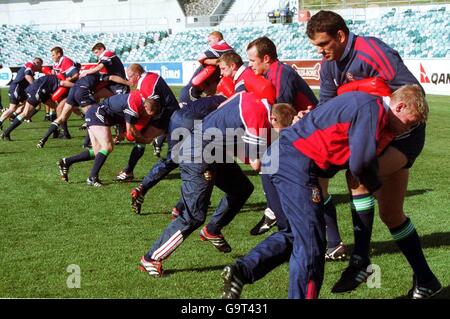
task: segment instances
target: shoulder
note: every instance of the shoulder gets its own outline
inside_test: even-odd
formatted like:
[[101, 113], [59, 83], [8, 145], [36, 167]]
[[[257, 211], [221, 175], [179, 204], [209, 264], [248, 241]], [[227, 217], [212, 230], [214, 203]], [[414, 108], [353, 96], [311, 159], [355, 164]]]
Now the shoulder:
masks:
[[373, 49], [380, 49], [384, 51], [394, 50], [392, 48], [380, 39], [375, 37], [367, 36], [357, 36], [355, 40], [355, 50], [357, 51], [368, 52], [372, 52]]
[[106, 50], [103, 55], [103, 58], [111, 58], [115, 56], [115, 53], [111, 51], [107, 50]]
[[263, 100], [259, 99], [254, 93], [245, 92], [240, 94], [239, 107], [240, 105], [241, 112], [244, 119], [250, 119], [254, 120], [259, 119], [265, 119], [270, 112], [270, 108], [267, 103]]
[[143, 102], [143, 98], [139, 90], [135, 90], [128, 94], [128, 98], [127, 99], [128, 105], [134, 112], [138, 113], [141, 111]]
[[211, 46], [211, 49], [218, 51], [224, 51], [233, 50], [233, 48], [225, 41], [223, 40]]

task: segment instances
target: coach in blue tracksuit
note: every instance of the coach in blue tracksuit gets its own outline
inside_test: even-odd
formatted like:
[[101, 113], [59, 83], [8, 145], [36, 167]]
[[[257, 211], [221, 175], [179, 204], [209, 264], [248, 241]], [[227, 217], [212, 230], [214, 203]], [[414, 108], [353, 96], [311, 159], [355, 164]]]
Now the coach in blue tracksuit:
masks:
[[[392, 139], [412, 126], [426, 119], [428, 109], [419, 86], [407, 86], [396, 92], [390, 100], [359, 92], [347, 93], [332, 100], [313, 111], [302, 120], [282, 131], [279, 140], [270, 146], [263, 160], [263, 172], [278, 195], [279, 201], [275, 206], [280, 231], [272, 235], [253, 249], [248, 255], [237, 260], [235, 264], [225, 267], [223, 274], [224, 282], [224, 298], [239, 298], [243, 285], [255, 282], [284, 261], [290, 256], [289, 298], [316, 298], [319, 294], [323, 279], [326, 243], [323, 199], [318, 178], [333, 175], [338, 171], [346, 168], [372, 191], [378, 190], [381, 185], [378, 175], [378, 165], [377, 158]], [[274, 167], [274, 163], [278, 163], [278, 169], [269, 171], [267, 167]]]
[[[155, 164], [144, 178], [141, 184], [131, 192], [132, 200], [131, 205], [134, 212], [140, 215], [141, 206], [144, 200], [146, 193], [173, 170], [178, 167], [178, 163], [172, 159], [172, 148], [177, 144], [181, 142], [181, 139], [175, 138], [177, 133], [186, 133], [192, 130], [196, 121], [200, 121], [210, 113], [216, 110], [218, 106], [226, 100], [226, 97], [222, 95], [216, 95], [214, 96], [206, 97], [193, 101], [188, 102], [184, 107], [174, 112], [171, 117], [168, 129], [168, 149], [167, 158], [161, 159]], [[181, 129], [186, 129], [182, 131]]]
[[225, 194], [208, 224], [202, 228], [200, 235], [201, 239], [208, 241], [216, 247], [220, 252], [230, 252], [231, 248], [222, 235], [221, 229], [231, 221], [255, 189], [238, 164], [234, 162], [235, 148], [239, 150], [248, 147], [249, 161], [252, 168], [258, 169], [258, 150], [267, 145], [267, 134], [270, 129], [270, 106], [263, 100], [258, 99], [253, 93], [240, 93], [231, 98], [220, 108], [206, 117], [201, 124], [195, 126], [190, 139], [185, 140], [180, 151], [180, 166], [182, 183], [181, 190], [182, 198], [185, 208], [182, 214], [166, 227], [162, 235], [140, 261], [142, 268], [152, 276], [162, 276], [162, 261], [168, 258], [183, 241], [196, 229], [204, 223], [212, 191], [215, 185], [225, 192]]

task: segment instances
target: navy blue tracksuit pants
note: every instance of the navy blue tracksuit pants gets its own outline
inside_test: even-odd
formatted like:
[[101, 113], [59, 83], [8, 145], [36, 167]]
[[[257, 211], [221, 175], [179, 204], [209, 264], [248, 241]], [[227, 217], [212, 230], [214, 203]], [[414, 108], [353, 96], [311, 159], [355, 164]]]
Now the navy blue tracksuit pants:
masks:
[[144, 178], [141, 184], [144, 190], [144, 194], [151, 188], [168, 175], [168, 174], [179, 166], [172, 158], [172, 150], [175, 144], [180, 142], [180, 139], [172, 140], [172, 133], [177, 129], [186, 129], [187, 131], [191, 131], [194, 125], [194, 121], [197, 119], [187, 116], [182, 110], [176, 110], [172, 115], [169, 124], [167, 137], [168, 139], [168, 150], [167, 157], [160, 160], [156, 163]]
[[[195, 230], [201, 226], [205, 221], [210, 198], [215, 184], [225, 193], [208, 225], [208, 232], [215, 234], [220, 233], [221, 229], [230, 223], [233, 218], [239, 211], [253, 192], [253, 185], [243, 172], [237, 163], [214, 164], [196, 163], [182, 163], [180, 167], [182, 183], [181, 192], [183, 202], [185, 206], [183, 213], [167, 226], [163, 233], [146, 255], [147, 260], [151, 259], [161, 261], [169, 257], [172, 252]], [[205, 172], [209, 172], [210, 178], [205, 176]]]
[[[261, 278], [277, 266], [281, 264], [290, 257], [289, 298], [301, 298], [312, 297], [319, 292], [323, 281], [324, 265], [324, 258], [326, 246], [325, 233], [325, 225], [323, 213], [323, 201], [317, 177], [314, 172], [315, 166], [311, 160], [296, 150], [291, 144], [282, 137], [279, 141], [274, 142], [268, 150], [263, 162], [263, 174], [265, 165], [270, 161], [279, 160], [279, 169], [274, 173], [263, 176], [264, 182], [264, 191], [271, 194], [272, 201], [268, 204], [273, 207], [278, 221], [280, 221], [278, 232], [273, 234], [257, 246], [246, 256], [237, 260], [237, 265], [250, 283]], [[279, 146], [279, 155], [271, 157], [272, 149]], [[279, 202], [277, 202], [274, 192], [278, 194]], [[310, 285], [313, 281], [314, 287]]]

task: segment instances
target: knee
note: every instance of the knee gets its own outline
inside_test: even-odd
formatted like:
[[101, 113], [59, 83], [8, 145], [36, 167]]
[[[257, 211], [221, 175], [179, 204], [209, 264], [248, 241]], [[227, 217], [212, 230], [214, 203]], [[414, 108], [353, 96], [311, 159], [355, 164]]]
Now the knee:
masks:
[[106, 143], [102, 145], [101, 146], [100, 150], [104, 150], [108, 152], [109, 155], [113, 150], [113, 148], [114, 148], [112, 143]]
[[390, 229], [397, 227], [404, 223], [406, 219], [406, 215], [404, 213], [402, 209], [394, 209], [392, 208], [388, 209], [380, 206], [379, 208], [379, 212], [380, 218], [386, 226]]
[[188, 222], [189, 227], [192, 229], [196, 229], [203, 225], [205, 223], [206, 219], [206, 215], [202, 215], [204, 216], [197, 216], [193, 218], [191, 218]]

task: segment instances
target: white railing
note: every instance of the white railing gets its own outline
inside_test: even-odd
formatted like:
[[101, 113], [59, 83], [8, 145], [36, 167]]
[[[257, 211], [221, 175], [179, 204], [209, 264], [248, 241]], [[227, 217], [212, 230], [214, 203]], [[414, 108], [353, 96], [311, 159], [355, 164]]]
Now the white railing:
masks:
[[167, 31], [169, 28], [169, 23], [167, 18], [162, 17], [159, 19], [112, 19], [90, 20], [83, 20], [78, 23], [49, 23], [31, 24], [35, 30], [44, 31], [59, 31], [63, 29], [72, 30], [78, 30], [85, 33], [106, 32], [121, 32], [125, 31], [130, 32], [143, 32], [151, 30], [163, 30]]
[[316, 10], [327, 8], [336, 8], [343, 9], [347, 8], [356, 7], [362, 8], [372, 6], [388, 6], [392, 7], [399, 6], [426, 5], [450, 4], [450, 1], [440, 0], [377, 0], [373, 1], [361, 0], [342, 0], [338, 1], [328, 0], [306, 0], [304, 1], [300, 0], [299, 5], [301, 9]]

